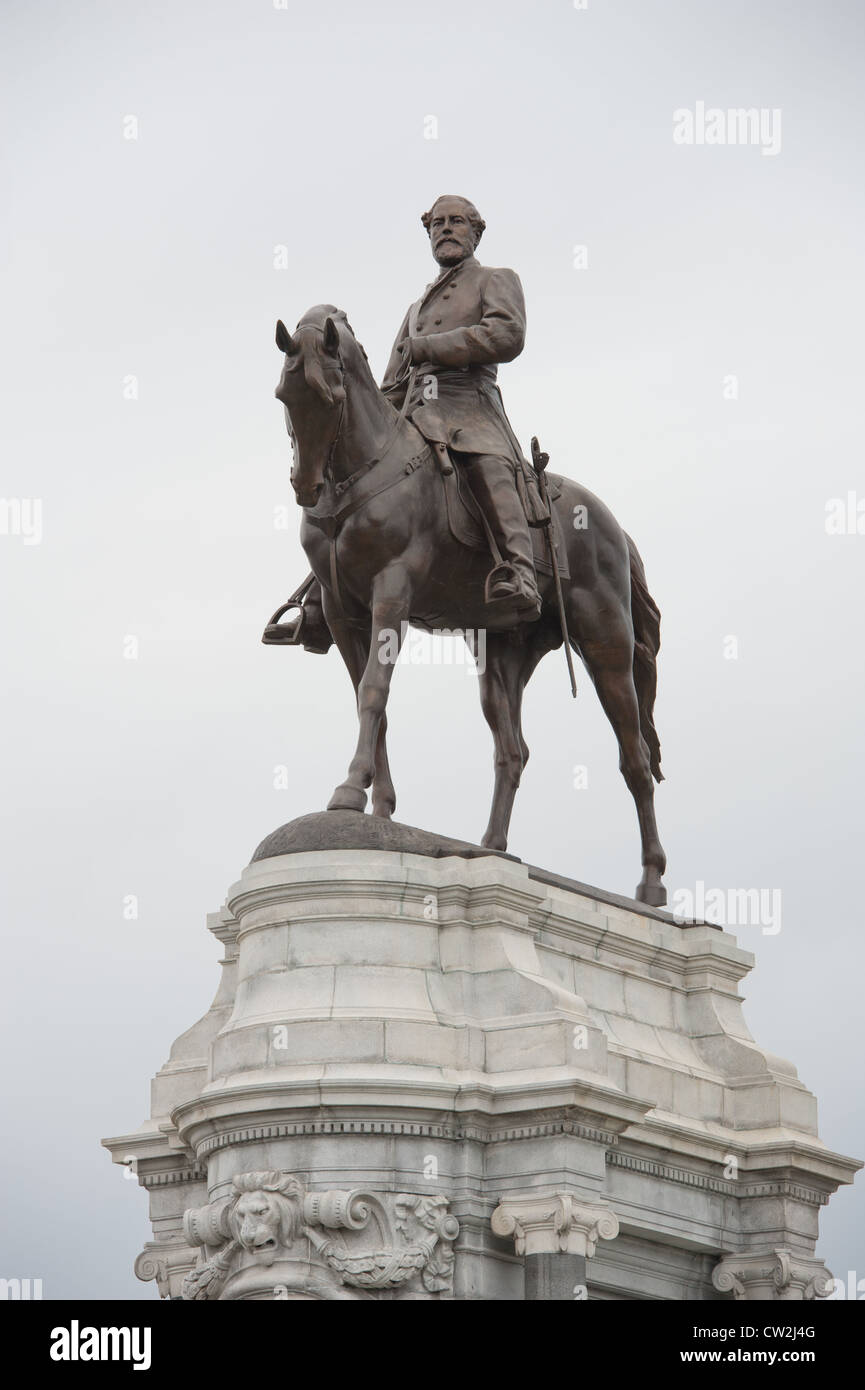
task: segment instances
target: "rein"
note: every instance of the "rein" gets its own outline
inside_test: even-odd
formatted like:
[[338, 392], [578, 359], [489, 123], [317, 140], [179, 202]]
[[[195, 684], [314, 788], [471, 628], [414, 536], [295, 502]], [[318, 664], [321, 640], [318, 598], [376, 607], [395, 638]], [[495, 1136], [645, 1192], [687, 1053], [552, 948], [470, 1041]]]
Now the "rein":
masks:
[[[336, 558], [336, 540], [343, 521], [376, 496], [393, 486], [421, 466], [430, 456], [430, 449], [425, 444], [423, 449], [406, 463], [404, 469], [383, 481], [380, 487], [351, 500], [331, 512], [316, 515], [313, 509], [304, 509], [308, 520], [322, 530], [329, 542], [330, 589], [341, 621], [349, 625], [353, 622], [346, 617], [340, 590]], [[343, 395], [336, 432], [328, 453], [323, 472], [326, 480], [330, 482], [334, 497], [337, 501], [378, 464], [383, 462], [392, 448], [407, 416], [417, 368], [412, 366], [408, 380], [403, 404], [382, 451], [365, 462], [348, 477], [338, 482], [333, 482], [332, 473], [334, 453], [341, 438], [348, 400], [347, 376], [341, 358], [337, 357], [340, 370]], [[305, 324], [300, 331], [307, 328], [324, 335], [324, 329], [314, 324]]]
[[[417, 368], [413, 365], [408, 380], [403, 405], [394, 424], [385, 446], [380, 455], [376, 455], [363, 464], [344, 480], [332, 483], [334, 495], [339, 498], [361, 477], [378, 463], [382, 462], [390, 450], [406, 417], [416, 374]], [[334, 438], [329, 449], [323, 472], [326, 479], [332, 468], [334, 453], [341, 437], [348, 397], [346, 373], [341, 358], [337, 356], [340, 371], [343, 396], [340, 406], [340, 413]], [[324, 336], [324, 329], [317, 324], [304, 324], [298, 333], [308, 329]]]
[[[365, 463], [347, 478], [333, 485], [334, 494], [338, 499], [348, 490], [367, 472], [378, 463], [384, 460], [396, 440], [400, 428], [407, 416], [407, 412], [416, 369], [413, 368], [403, 404], [386, 443], [380, 455], [375, 456]], [[342, 427], [343, 415], [341, 414], [337, 433], [325, 469], [331, 464], [333, 452]], [[342, 408], [344, 412], [348, 394], [344, 369], [342, 375], [342, 384], [344, 395]]]

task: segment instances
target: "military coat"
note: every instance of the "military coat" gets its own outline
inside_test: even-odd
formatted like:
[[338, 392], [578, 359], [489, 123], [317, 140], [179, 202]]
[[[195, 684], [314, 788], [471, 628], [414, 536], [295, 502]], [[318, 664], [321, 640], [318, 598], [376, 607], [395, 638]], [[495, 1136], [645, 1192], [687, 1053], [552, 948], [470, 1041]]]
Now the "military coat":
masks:
[[401, 323], [381, 388], [398, 408], [403, 404], [412, 366], [411, 341], [416, 345], [415, 377], [408, 412], [427, 439], [445, 442], [455, 453], [494, 454], [521, 462], [522, 454], [506, 416], [496, 381], [498, 363], [512, 361], [523, 349], [526, 329], [525, 302], [519, 277], [511, 269], [484, 267], [472, 256], [445, 270], [410, 309]]

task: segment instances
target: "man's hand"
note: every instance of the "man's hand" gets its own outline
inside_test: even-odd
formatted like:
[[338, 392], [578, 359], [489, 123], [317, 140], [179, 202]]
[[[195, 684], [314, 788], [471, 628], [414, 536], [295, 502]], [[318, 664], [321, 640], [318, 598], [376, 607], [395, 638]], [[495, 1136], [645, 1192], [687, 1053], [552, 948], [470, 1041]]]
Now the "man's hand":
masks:
[[410, 338], [410, 361], [412, 365], [418, 365], [429, 360], [428, 352], [427, 339], [423, 336]]

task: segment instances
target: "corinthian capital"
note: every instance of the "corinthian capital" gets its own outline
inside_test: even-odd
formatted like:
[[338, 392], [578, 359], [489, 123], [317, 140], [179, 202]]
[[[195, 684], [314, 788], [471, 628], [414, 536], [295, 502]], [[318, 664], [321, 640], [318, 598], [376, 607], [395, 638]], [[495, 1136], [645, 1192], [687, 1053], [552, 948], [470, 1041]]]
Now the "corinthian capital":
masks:
[[503, 1237], [513, 1236], [517, 1255], [568, 1253], [591, 1258], [595, 1253], [598, 1239], [614, 1240], [619, 1230], [618, 1218], [611, 1209], [599, 1205], [583, 1203], [565, 1192], [551, 1195], [509, 1195], [503, 1199], [492, 1215], [491, 1223], [494, 1234]]

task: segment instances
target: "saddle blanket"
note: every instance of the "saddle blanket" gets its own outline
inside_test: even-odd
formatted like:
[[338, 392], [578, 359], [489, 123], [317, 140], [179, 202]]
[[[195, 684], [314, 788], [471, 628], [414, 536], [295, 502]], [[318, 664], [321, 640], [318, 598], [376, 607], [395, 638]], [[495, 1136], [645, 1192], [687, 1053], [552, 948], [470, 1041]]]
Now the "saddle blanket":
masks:
[[[488, 550], [488, 543], [475, 499], [465, 485], [461, 486], [460, 463], [451, 456], [453, 473], [442, 476], [444, 487], [449, 527], [455, 539], [472, 549]], [[551, 576], [552, 572], [544, 526], [530, 526], [534, 565], [538, 573]], [[552, 533], [559, 575], [564, 581], [570, 578], [569, 564], [562, 534], [561, 523], [554, 506], [552, 509]], [[547, 480], [551, 502], [561, 495], [560, 479], [548, 473]], [[530, 486], [537, 487], [532, 478]]]

